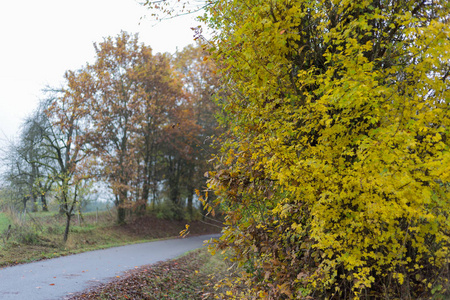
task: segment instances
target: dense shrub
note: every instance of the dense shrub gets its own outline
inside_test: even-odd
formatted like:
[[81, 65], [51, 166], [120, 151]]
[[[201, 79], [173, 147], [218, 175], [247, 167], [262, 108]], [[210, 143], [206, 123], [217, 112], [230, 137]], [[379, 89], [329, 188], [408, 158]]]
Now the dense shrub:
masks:
[[447, 1], [389, 1], [345, 0], [241, 1], [219, 0], [209, 3], [205, 20], [213, 31], [212, 52], [219, 65], [230, 96], [224, 106], [226, 125], [230, 127], [222, 146], [222, 154], [217, 157], [217, 171], [210, 173], [210, 187], [218, 194], [217, 202], [226, 213], [226, 229], [217, 247], [235, 249], [233, 258], [246, 269], [239, 280], [248, 286], [248, 292], [241, 297], [338, 299], [359, 298], [428, 298], [435, 294], [448, 295], [450, 211], [449, 91], [450, 32], [448, 21], [450, 10]]

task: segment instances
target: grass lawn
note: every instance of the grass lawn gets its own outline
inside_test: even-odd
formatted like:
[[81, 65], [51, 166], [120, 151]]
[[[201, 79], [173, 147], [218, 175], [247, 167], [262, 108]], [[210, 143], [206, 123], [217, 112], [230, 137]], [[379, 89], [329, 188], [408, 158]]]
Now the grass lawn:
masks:
[[4, 232], [8, 227], [11, 223], [11, 222], [8, 216], [4, 213], [0, 212], [0, 233]]

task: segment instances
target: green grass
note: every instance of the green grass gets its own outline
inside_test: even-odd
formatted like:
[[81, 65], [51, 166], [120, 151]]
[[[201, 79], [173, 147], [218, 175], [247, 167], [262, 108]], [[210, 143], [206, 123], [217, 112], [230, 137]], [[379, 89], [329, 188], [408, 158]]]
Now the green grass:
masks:
[[11, 223], [11, 222], [8, 216], [4, 213], [0, 212], [0, 235], [6, 230]]
[[9, 240], [5, 243], [0, 243], [0, 266], [17, 264], [76, 253], [104, 248], [136, 242], [140, 239], [132, 235], [128, 235], [122, 236], [114, 230], [114, 220], [107, 214], [103, 213], [97, 222], [87, 218], [79, 225], [77, 216], [72, 219], [68, 241], [65, 244], [62, 239], [65, 227], [65, 217], [53, 212], [28, 213], [24, 221], [10, 212], [8, 213], [0, 213], [0, 229], [5, 228], [12, 223], [11, 236]]

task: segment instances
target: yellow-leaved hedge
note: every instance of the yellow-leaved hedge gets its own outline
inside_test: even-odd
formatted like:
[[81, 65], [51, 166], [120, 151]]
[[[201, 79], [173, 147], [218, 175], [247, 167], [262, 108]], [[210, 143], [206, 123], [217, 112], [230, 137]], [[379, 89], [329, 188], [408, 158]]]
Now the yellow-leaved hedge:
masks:
[[249, 288], [222, 297], [283, 299], [287, 298], [311, 299], [428, 298], [448, 295], [449, 265], [450, 155], [449, 151], [450, 9], [449, 1], [365, 0], [217, 0], [207, 2], [205, 20], [212, 31], [211, 50], [218, 64], [229, 96], [223, 107], [226, 114], [223, 120], [229, 128], [222, 145], [222, 152], [216, 159], [216, 171], [210, 173], [209, 187], [218, 195], [216, 202], [226, 214], [226, 230], [217, 245], [219, 249], [232, 248], [230, 256], [246, 270], [233, 280]]

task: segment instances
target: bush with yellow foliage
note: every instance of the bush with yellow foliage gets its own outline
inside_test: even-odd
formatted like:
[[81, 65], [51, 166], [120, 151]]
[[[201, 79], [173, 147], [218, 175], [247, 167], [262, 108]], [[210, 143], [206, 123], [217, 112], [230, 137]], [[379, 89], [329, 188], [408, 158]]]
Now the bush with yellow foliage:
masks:
[[424, 298], [448, 296], [449, 279], [450, 191], [449, 115], [450, 83], [450, 6], [447, 1], [369, 0], [217, 0], [207, 2], [205, 20], [213, 32], [211, 51], [221, 69], [229, 97], [224, 106], [226, 123], [230, 128], [222, 145], [222, 153], [217, 158], [217, 170], [210, 173], [209, 186], [218, 196], [215, 202], [226, 214], [226, 228], [216, 248], [232, 250], [231, 259], [238, 262], [245, 270], [236, 280], [249, 288], [242, 294], [230, 293], [236, 297], [280, 299], [361, 299]]

